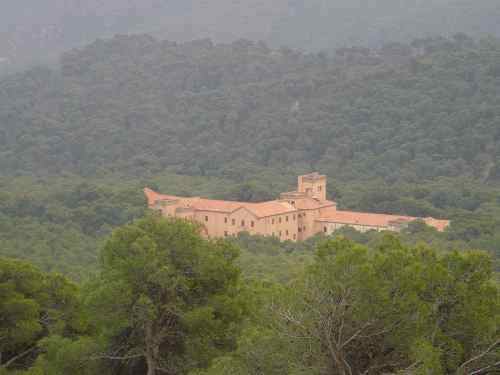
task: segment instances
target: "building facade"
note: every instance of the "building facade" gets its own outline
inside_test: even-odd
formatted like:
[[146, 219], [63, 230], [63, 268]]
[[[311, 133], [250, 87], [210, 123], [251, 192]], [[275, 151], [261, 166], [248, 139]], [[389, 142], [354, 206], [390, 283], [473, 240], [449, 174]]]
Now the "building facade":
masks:
[[444, 231], [450, 221], [431, 218], [421, 218], [406, 216], [366, 213], [338, 210], [335, 202], [327, 199], [327, 181], [326, 176], [315, 173], [299, 176], [296, 191], [282, 193], [277, 200], [258, 203], [241, 202], [214, 200], [197, 197], [182, 197], [160, 194], [148, 188], [144, 189], [149, 208], [159, 211], [163, 216], [179, 218], [195, 221], [201, 225], [203, 235], [209, 238], [222, 238], [236, 235], [241, 232], [247, 232], [251, 234], [276, 237], [283, 241], [302, 241], [321, 232], [328, 235], [341, 228], [347, 226], [363, 232], [371, 230], [381, 231], [385, 230], [394, 231], [399, 231], [413, 221], [420, 219], [440, 231]]

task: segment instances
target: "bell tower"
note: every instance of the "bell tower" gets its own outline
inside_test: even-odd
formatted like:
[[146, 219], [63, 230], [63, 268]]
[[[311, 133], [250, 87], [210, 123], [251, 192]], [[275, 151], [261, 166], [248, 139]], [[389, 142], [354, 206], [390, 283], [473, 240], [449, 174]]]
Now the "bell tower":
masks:
[[326, 189], [327, 179], [325, 175], [321, 175], [316, 172], [310, 174], [304, 175], [298, 177], [298, 192], [305, 193], [309, 197], [322, 201], [326, 200]]

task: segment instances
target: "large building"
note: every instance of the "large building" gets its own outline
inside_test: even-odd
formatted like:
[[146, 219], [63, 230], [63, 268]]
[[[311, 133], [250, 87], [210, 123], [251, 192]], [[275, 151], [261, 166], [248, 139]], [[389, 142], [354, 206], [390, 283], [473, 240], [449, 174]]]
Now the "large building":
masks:
[[307, 175], [299, 176], [297, 190], [280, 194], [280, 199], [259, 203], [254, 203], [214, 200], [197, 197], [182, 197], [160, 194], [148, 188], [144, 189], [148, 204], [151, 209], [160, 211], [163, 216], [181, 218], [194, 221], [200, 223], [204, 235], [210, 238], [216, 238], [232, 236], [242, 232], [267, 236], [275, 236], [281, 240], [302, 241], [321, 232], [328, 235], [345, 226], [349, 226], [363, 232], [371, 230], [382, 231], [399, 231], [413, 221], [420, 219], [439, 231], [443, 231], [450, 223], [446, 220], [439, 220], [432, 218], [420, 218], [407, 216], [367, 213], [338, 210], [335, 202], [326, 199], [326, 191], [327, 181], [326, 176], [316, 173], [312, 173]]

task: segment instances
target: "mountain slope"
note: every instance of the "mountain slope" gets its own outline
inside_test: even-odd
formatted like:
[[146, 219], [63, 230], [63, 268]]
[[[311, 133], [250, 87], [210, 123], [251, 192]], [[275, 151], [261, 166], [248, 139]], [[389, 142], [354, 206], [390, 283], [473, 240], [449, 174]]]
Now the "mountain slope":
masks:
[[0, 79], [0, 255], [28, 259], [47, 270], [57, 270], [84, 280], [96, 264], [98, 244], [111, 229], [141, 215], [146, 205], [140, 190], [145, 186], [176, 194], [251, 201], [270, 199], [294, 186], [298, 174], [316, 169], [329, 175], [328, 193], [345, 209], [447, 218], [453, 221], [447, 233], [434, 233], [425, 228], [411, 228], [407, 241], [424, 241], [449, 249], [480, 248], [499, 254], [500, 212], [500, 41], [494, 38], [475, 41], [461, 34], [451, 39], [419, 39], [409, 45], [392, 43], [380, 49], [344, 48], [332, 59], [323, 54], [305, 55], [288, 49], [272, 50], [264, 44], [245, 41], [229, 44], [214, 44], [208, 40], [179, 44], [142, 36], [120, 36], [65, 54], [58, 69], [39, 68]]
[[463, 36], [452, 39], [419, 40], [411, 46], [390, 45], [378, 51], [349, 50], [335, 60], [319, 55], [305, 55], [289, 50], [271, 50], [264, 45], [242, 41], [228, 45], [215, 45], [206, 40], [183, 44], [161, 42], [147, 36], [122, 37], [100, 42], [64, 55], [61, 72], [38, 69], [0, 81], [0, 171], [5, 175], [29, 173], [43, 175], [67, 172], [89, 175], [109, 171], [140, 175], [160, 172], [168, 167], [187, 174], [248, 175], [263, 168], [318, 169], [347, 180], [382, 177], [389, 181], [419, 181], [444, 176], [468, 176], [482, 182], [496, 182], [500, 175], [500, 105], [499, 40], [491, 39], [476, 42]]

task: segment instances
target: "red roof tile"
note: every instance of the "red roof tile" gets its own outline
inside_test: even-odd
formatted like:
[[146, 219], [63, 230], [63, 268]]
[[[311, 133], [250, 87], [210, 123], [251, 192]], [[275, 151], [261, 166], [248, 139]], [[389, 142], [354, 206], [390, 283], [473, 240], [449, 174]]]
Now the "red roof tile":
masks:
[[296, 212], [298, 210], [291, 205], [287, 202], [281, 201], [267, 201], [269, 202], [255, 203], [243, 203], [243, 207], [244, 207], [253, 213], [258, 217], [266, 217], [284, 214]]
[[314, 209], [325, 208], [331, 206], [336, 206], [336, 202], [326, 200], [322, 201], [321, 201], [309, 197], [301, 199], [297, 199], [295, 202], [295, 206], [297, 209], [304, 210], [309, 210]]
[[157, 201], [166, 200], [177, 200], [182, 199], [184, 198], [180, 197], [169, 195], [160, 194], [148, 188], [144, 188], [144, 193], [147, 199], [148, 203], [149, 206], [153, 206]]
[[[361, 225], [377, 227], [387, 227], [399, 224], [405, 224], [420, 219], [420, 218], [408, 216], [383, 214], [357, 212], [336, 210], [332, 209], [325, 212], [316, 220], [323, 222], [332, 222], [353, 225]], [[447, 220], [440, 220], [432, 218], [422, 219], [426, 224], [435, 228], [439, 231], [443, 231], [451, 223]]]
[[253, 203], [229, 201], [205, 199], [197, 197], [191, 198], [180, 197], [168, 195], [159, 194], [150, 189], [146, 188], [144, 192], [148, 200], [149, 206], [153, 206], [157, 201], [168, 200], [178, 200], [181, 207], [191, 207], [196, 210], [202, 211], [217, 212], [231, 213], [241, 208], [245, 208], [258, 217], [264, 217], [271, 216], [293, 212], [297, 211], [293, 206], [286, 202], [280, 201], [271, 201], [259, 203]]
[[379, 227], [388, 227], [391, 223], [398, 222], [411, 222], [417, 218], [406, 216], [381, 214], [334, 210], [330, 210], [324, 213], [323, 213], [321, 217], [317, 219], [319, 221], [340, 223], [352, 225], [361, 225]]

